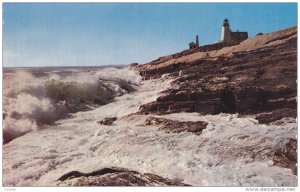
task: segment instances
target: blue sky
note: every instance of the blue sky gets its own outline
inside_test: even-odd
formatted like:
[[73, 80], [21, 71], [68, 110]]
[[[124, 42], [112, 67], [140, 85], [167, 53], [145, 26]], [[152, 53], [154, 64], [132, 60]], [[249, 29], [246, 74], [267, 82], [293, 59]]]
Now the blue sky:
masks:
[[164, 55], [170, 54], [187, 49], [189, 43], [195, 39], [195, 35], [199, 34], [200, 45], [211, 44], [220, 40], [222, 23], [225, 17], [229, 19], [232, 30], [247, 31], [251, 37], [260, 32], [265, 33], [274, 31], [297, 25], [297, 3], [189, 3], [97, 3], [3, 3], [4, 16], [3, 37], [3, 63], [4, 67], [25, 66], [92, 66], [114, 64], [129, 64], [133, 62], [145, 63]]

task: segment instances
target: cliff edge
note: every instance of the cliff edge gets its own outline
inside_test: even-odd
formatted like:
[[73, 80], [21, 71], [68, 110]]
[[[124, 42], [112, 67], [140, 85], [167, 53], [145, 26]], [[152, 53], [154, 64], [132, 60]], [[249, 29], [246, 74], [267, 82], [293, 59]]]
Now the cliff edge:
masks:
[[250, 38], [242, 42], [238, 45], [225, 47], [219, 44], [200, 47], [192, 51], [185, 51], [173, 55], [162, 57], [152, 62], [142, 65], [134, 66], [134, 69], [139, 71], [142, 76], [146, 79], [160, 78], [162, 76], [169, 76], [176, 79], [172, 84], [172, 88], [163, 92], [163, 95], [157, 98], [154, 102], [141, 106], [140, 113], [147, 114], [165, 114], [181, 112], [197, 112], [202, 114], [235, 113], [242, 115], [254, 115], [257, 120], [261, 123], [270, 123], [286, 117], [296, 117], [297, 69], [297, 27], [292, 27], [283, 30]]

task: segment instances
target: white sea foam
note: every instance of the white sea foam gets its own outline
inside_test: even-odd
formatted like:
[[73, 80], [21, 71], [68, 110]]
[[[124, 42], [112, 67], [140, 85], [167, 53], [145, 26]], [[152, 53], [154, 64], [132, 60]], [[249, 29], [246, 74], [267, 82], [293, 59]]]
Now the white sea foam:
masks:
[[[153, 101], [159, 96], [160, 92], [170, 86], [170, 80], [159, 79], [144, 81], [137, 91], [116, 98], [116, 101], [89, 111], [75, 113], [73, 117], [57, 121], [56, 125], [48, 126], [41, 130], [31, 132], [4, 145], [3, 163], [4, 185], [21, 186], [27, 185], [40, 186], [54, 186], [58, 184], [57, 179], [65, 173], [75, 170], [85, 172], [93, 171], [108, 166], [119, 166], [143, 172], [155, 173], [161, 176], [180, 180], [186, 183], [198, 186], [297, 186], [297, 178], [290, 169], [273, 166], [272, 157], [277, 146], [283, 143], [287, 138], [295, 138], [296, 129], [295, 124], [287, 121], [284, 125], [259, 125], [256, 120], [249, 117], [245, 118], [238, 118], [237, 114], [225, 114], [201, 116], [196, 113], [179, 113], [162, 116], [166, 118], [181, 121], [205, 121], [209, 123], [201, 135], [186, 132], [180, 133], [165, 133], [152, 126], [141, 126], [148, 116], [134, 116], [126, 118], [121, 118], [129, 114], [137, 112], [140, 105]], [[96, 122], [105, 117], [115, 117], [119, 117], [113, 126], [100, 125]]]
[[[17, 71], [14, 73], [7, 73], [4, 77], [4, 110], [5, 114], [4, 125], [4, 141], [7, 142], [28, 132], [38, 129], [41, 125], [50, 124], [58, 119], [63, 118], [70, 112], [74, 112], [86, 109], [91, 105], [104, 104], [109, 102], [113, 97], [122, 95], [134, 90], [140, 80], [140, 76], [126, 68], [119, 69], [113, 68], [108, 68], [104, 69], [91, 71], [64, 71], [53, 73], [44, 73], [38, 77], [25, 71]], [[24, 123], [24, 127], [17, 126]]]

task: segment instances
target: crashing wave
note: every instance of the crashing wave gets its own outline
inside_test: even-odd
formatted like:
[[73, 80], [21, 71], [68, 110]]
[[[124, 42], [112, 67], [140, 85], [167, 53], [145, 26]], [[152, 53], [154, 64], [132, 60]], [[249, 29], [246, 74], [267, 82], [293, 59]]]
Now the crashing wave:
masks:
[[4, 143], [8, 142], [31, 131], [39, 129], [45, 124], [51, 124], [57, 120], [65, 117], [70, 113], [91, 109], [96, 106], [103, 105], [113, 101], [114, 97], [119, 96], [134, 91], [140, 80], [138, 75], [126, 68], [116, 69], [118, 68], [107, 68], [94, 71], [63, 71], [52, 73], [39, 73], [38, 75], [33, 72], [23, 71], [17, 71], [14, 73], [8, 73], [4, 75], [4, 127], [3, 129]]

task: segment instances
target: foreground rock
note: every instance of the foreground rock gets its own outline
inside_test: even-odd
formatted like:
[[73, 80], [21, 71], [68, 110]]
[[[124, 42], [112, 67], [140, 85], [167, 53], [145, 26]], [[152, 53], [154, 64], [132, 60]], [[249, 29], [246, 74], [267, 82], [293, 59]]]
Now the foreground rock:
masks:
[[198, 135], [201, 134], [203, 129], [205, 129], [208, 124], [208, 123], [201, 121], [194, 122], [188, 121], [184, 122], [180, 122], [167, 119], [154, 117], [150, 117], [146, 119], [146, 124], [144, 125], [155, 125], [159, 127], [159, 130], [164, 130], [162, 131], [169, 132], [178, 133], [186, 131], [188, 132], [192, 132]]
[[77, 186], [188, 186], [188, 185], [180, 182], [161, 177], [157, 175], [149, 173], [142, 174], [136, 171], [130, 170], [124, 168], [114, 167], [110, 168], [104, 168], [93, 172], [87, 173], [82, 173], [77, 171], [73, 171], [65, 174], [58, 179], [58, 180], [62, 182], [58, 185]]
[[285, 145], [277, 149], [274, 155], [273, 160], [275, 166], [283, 167], [286, 168], [290, 168], [293, 172], [293, 174], [297, 175], [297, 140], [293, 139], [290, 139]]
[[[256, 36], [245, 41], [239, 45], [228, 47], [219, 47], [219, 50], [197, 50], [200, 52], [192, 53], [186, 52], [161, 58], [145, 65], [134, 66], [145, 79], [158, 78], [162, 76], [169, 76], [176, 79], [173, 83], [173, 88], [165, 91], [154, 102], [146, 104], [140, 107], [141, 114], [165, 114], [183, 112], [197, 112], [203, 114], [234, 113], [256, 115], [256, 114], [278, 112], [272, 114], [259, 117], [260, 123], [268, 123], [286, 117], [296, 117], [296, 99], [297, 87], [296, 83], [297, 75], [297, 27], [287, 29], [269, 34]], [[285, 110], [289, 112], [281, 113]]]

